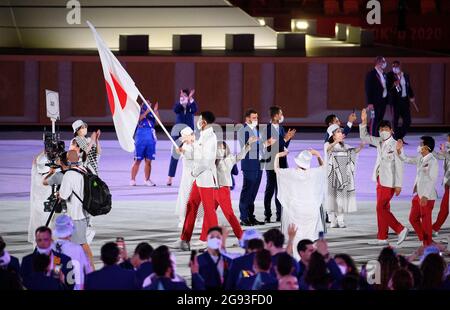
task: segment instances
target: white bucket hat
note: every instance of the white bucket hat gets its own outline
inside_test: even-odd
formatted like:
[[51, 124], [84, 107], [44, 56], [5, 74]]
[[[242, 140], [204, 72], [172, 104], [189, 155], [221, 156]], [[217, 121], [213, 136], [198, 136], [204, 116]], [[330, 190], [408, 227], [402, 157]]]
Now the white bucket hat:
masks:
[[332, 136], [334, 131], [340, 128], [337, 124], [333, 124], [331, 125], [327, 128], [327, 131], [329, 137], [331, 137]]
[[77, 121], [73, 122], [72, 127], [73, 128], [73, 132], [76, 133], [76, 132], [80, 127], [84, 125], [85, 126], [87, 127], [87, 124], [81, 120], [75, 120]]
[[301, 168], [305, 169], [309, 169], [311, 165], [312, 154], [309, 151], [305, 150], [300, 153], [294, 158], [295, 163]]
[[65, 238], [73, 234], [74, 226], [72, 219], [67, 215], [61, 215], [56, 219], [55, 223], [55, 227], [54, 234], [57, 238]]

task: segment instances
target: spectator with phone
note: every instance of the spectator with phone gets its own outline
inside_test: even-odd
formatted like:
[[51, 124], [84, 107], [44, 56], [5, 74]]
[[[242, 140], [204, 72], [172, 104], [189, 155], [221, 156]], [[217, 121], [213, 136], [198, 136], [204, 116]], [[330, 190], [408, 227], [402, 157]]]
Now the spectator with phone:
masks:
[[[345, 127], [343, 129], [343, 134], [346, 136], [350, 133], [352, 128], [353, 124], [357, 119], [355, 112], [355, 110], [353, 110], [353, 112], [348, 116], [348, 120]], [[325, 123], [327, 127], [327, 129], [332, 125], [338, 125], [340, 128], [342, 125], [340, 119], [334, 114], [329, 114], [325, 119]], [[328, 132], [327, 130], [324, 141], [326, 143], [329, 139], [330, 137]]]

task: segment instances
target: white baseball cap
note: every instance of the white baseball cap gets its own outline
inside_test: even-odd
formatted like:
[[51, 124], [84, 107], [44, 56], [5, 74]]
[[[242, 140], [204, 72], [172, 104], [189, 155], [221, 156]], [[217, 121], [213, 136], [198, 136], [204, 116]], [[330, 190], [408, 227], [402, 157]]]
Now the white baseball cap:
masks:
[[73, 128], [73, 132], [76, 133], [76, 132], [80, 127], [84, 125], [85, 126], [87, 127], [87, 124], [81, 120], [75, 120], [77, 121], [73, 122], [72, 127]]
[[309, 151], [305, 150], [300, 153], [294, 158], [295, 163], [301, 168], [305, 169], [309, 169], [311, 165], [312, 154]]

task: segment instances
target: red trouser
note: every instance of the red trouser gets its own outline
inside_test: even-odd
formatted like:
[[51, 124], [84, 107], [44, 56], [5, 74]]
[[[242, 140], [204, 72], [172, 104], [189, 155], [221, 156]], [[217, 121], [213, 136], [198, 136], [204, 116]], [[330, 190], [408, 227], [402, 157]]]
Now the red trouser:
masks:
[[386, 240], [388, 237], [389, 226], [391, 228], [398, 234], [404, 229], [404, 226], [398, 222], [394, 215], [390, 212], [390, 202], [395, 192], [394, 188], [385, 187], [381, 185], [378, 178], [377, 183], [377, 202], [376, 209], [377, 215], [378, 231], [377, 238], [380, 240]]
[[449, 186], [445, 184], [445, 192], [441, 202], [440, 208], [437, 219], [436, 220], [432, 227], [434, 231], [438, 232], [446, 220], [449, 214]]
[[210, 228], [218, 225], [217, 216], [215, 210], [215, 188], [208, 188], [198, 187], [194, 181], [187, 205], [186, 215], [182, 232], [181, 236], [181, 240], [190, 241], [192, 236], [193, 231], [198, 210], [200, 203], [204, 204], [203, 205], [204, 211], [204, 216], [202, 228], [202, 234], [199, 240], [206, 241], [206, 233]]
[[420, 204], [420, 200], [417, 194], [412, 200], [412, 206], [409, 217], [409, 220], [415, 231], [418, 236], [419, 240], [423, 241], [423, 245], [426, 246], [430, 245], [432, 242], [432, 211], [434, 206], [435, 200], [428, 200], [427, 205], [422, 207]]
[[[243, 232], [238, 220], [233, 211], [232, 206], [230, 195], [230, 188], [227, 186], [223, 186], [216, 190], [215, 197], [215, 208], [217, 209], [218, 206], [220, 206], [224, 215], [231, 226], [235, 235], [239, 239], [241, 239]], [[207, 231], [202, 231], [201, 237], [200, 239], [203, 240], [202, 238], [206, 238]]]

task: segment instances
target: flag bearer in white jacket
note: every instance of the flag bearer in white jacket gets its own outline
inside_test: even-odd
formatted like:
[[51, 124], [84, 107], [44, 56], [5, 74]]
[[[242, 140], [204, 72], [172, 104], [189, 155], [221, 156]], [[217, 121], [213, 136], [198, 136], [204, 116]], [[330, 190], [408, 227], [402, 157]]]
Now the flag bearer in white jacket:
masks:
[[403, 180], [403, 162], [401, 161], [396, 149], [396, 141], [392, 135], [392, 127], [389, 121], [384, 120], [379, 123], [378, 128], [380, 137], [376, 137], [369, 135], [367, 128], [367, 114], [366, 109], [363, 109], [361, 114], [360, 135], [362, 142], [376, 146], [377, 150], [377, 157], [373, 173], [373, 181], [377, 182], [377, 203], [376, 208], [378, 229], [377, 240], [369, 243], [376, 245], [388, 245], [388, 235], [389, 227], [394, 230], [398, 236], [398, 240], [397, 244], [401, 244], [405, 240], [409, 230], [401, 224], [395, 217], [390, 210], [390, 201], [395, 193], [396, 197], [400, 194]]
[[438, 159], [444, 160], [444, 178], [443, 182], [444, 190], [444, 195], [442, 199], [438, 216], [436, 220], [433, 225], [433, 236], [437, 236], [439, 231], [446, 220], [449, 214], [450, 201], [449, 200], [450, 175], [450, 132], [447, 135], [447, 140], [446, 144], [442, 144], [440, 150], [436, 157]]
[[432, 153], [435, 146], [435, 142], [433, 138], [429, 136], [422, 136], [420, 144], [417, 150], [419, 155], [412, 157], [406, 156], [403, 151], [403, 144], [400, 139], [397, 143], [398, 154], [403, 161], [417, 166], [417, 174], [414, 186], [414, 191], [415, 195], [412, 200], [412, 206], [409, 217], [410, 222], [418, 236], [420, 241], [422, 241], [424, 246], [428, 246], [433, 242], [432, 237], [432, 212], [437, 195], [435, 187], [438, 177], [438, 162]]
[[195, 221], [200, 203], [203, 203], [204, 215], [202, 230], [201, 241], [206, 241], [206, 233], [210, 228], [218, 225], [217, 215], [215, 209], [215, 191], [218, 187], [217, 174], [216, 168], [217, 138], [211, 125], [215, 122], [215, 117], [213, 113], [209, 111], [203, 111], [197, 123], [197, 127], [200, 131], [200, 137], [193, 145], [193, 157], [194, 163], [192, 173], [194, 180], [188, 202], [186, 211], [186, 215], [181, 236], [181, 242], [180, 246], [182, 250], [186, 250], [191, 249], [189, 245], [194, 227]]

